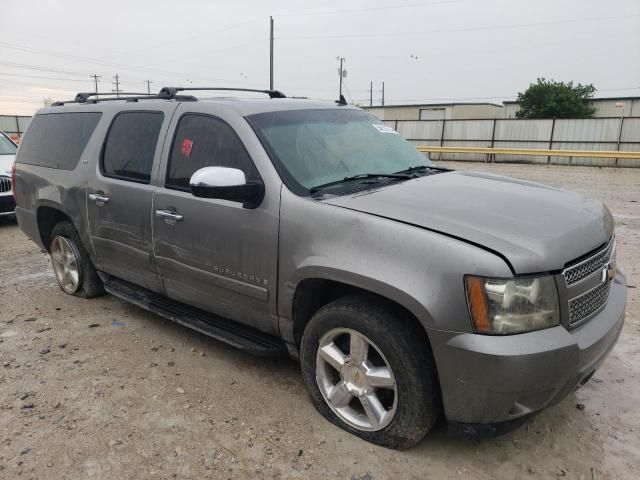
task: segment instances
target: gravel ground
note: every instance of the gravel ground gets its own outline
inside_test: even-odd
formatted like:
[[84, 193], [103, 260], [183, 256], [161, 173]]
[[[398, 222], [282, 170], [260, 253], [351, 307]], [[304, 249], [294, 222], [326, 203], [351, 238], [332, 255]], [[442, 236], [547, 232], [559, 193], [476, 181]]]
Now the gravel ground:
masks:
[[175, 478], [336, 478], [341, 479], [544, 478], [601, 479], [640, 478], [640, 288], [640, 228], [640, 169], [608, 169], [576, 167], [455, 163], [452, 168], [481, 170], [529, 179], [582, 192], [605, 201], [617, 219], [618, 259], [629, 280], [627, 321], [617, 346], [589, 384], [516, 431], [498, 438], [475, 441], [447, 437], [444, 425], [439, 425], [421, 444], [406, 452], [391, 451], [365, 443], [324, 421], [309, 403], [296, 362], [258, 359], [111, 297], [84, 300], [63, 294], [57, 287], [47, 257], [12, 223], [0, 223], [0, 478], [106, 479]]

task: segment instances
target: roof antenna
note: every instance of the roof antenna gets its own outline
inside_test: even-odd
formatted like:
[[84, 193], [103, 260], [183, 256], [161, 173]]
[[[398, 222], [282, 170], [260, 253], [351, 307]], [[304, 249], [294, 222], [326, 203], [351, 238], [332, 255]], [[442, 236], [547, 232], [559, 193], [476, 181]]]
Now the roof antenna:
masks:
[[340, 94], [340, 96], [339, 100], [336, 100], [335, 103], [341, 106], [343, 106], [347, 105], [347, 102], [344, 96], [345, 95]]

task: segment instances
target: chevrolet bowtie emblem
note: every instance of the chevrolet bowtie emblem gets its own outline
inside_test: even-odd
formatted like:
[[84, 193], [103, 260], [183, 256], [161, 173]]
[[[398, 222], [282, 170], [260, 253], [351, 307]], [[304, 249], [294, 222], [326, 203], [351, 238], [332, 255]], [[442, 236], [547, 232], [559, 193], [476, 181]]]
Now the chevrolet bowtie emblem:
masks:
[[614, 278], [615, 274], [615, 264], [611, 263], [606, 265], [605, 266], [602, 271], [601, 275], [601, 279], [602, 283], [607, 283], [605, 282], [610, 281]]

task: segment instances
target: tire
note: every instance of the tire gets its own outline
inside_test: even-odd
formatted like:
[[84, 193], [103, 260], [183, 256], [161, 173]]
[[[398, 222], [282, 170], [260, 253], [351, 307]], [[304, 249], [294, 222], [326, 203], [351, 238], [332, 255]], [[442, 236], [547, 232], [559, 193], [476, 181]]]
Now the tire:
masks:
[[[321, 308], [312, 318], [305, 329], [301, 342], [301, 365], [304, 381], [316, 410], [331, 422], [343, 429], [371, 443], [394, 449], [406, 449], [418, 443], [430, 430], [436, 422], [441, 412], [440, 392], [435, 365], [425, 332], [420, 325], [403, 317], [401, 312], [373, 296], [352, 296], [339, 299]], [[353, 356], [358, 357], [357, 348], [350, 346], [359, 335], [369, 342], [365, 365], [387, 365], [391, 375], [384, 380], [386, 385], [380, 389], [369, 384], [372, 370], [347, 367], [339, 367], [341, 372], [324, 358], [335, 358], [324, 351], [336, 345], [347, 356], [346, 364], [361, 364], [352, 360], [351, 349], [355, 352]], [[383, 405], [384, 411], [379, 408], [373, 412], [383, 412], [381, 422], [370, 421], [372, 407], [368, 399], [371, 392], [379, 398], [378, 406]], [[326, 399], [332, 396], [334, 388], [337, 393], [333, 408]], [[350, 394], [357, 393], [345, 407], [349, 397], [344, 390]], [[363, 400], [369, 404], [369, 410], [365, 410]], [[344, 358], [334, 364], [339, 366]], [[340, 392], [346, 397], [341, 401]], [[334, 340], [328, 345], [328, 339]]]
[[[49, 247], [49, 251], [51, 255], [53, 268], [60, 287], [65, 293], [84, 298], [89, 298], [98, 296], [104, 294], [103, 284], [98, 276], [89, 256], [81, 241], [77, 231], [71, 222], [66, 220], [58, 223], [53, 228]], [[55, 244], [60, 241], [64, 246], [70, 248], [70, 253], [73, 257], [77, 266], [77, 286], [75, 283], [72, 288], [65, 288], [58, 273], [59, 269], [54, 258], [54, 251], [59, 249]]]

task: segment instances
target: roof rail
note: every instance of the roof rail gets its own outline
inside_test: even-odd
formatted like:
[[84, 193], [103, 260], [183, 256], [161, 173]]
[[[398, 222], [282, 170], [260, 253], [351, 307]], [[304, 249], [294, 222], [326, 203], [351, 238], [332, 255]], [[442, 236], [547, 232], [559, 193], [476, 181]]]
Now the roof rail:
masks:
[[163, 96], [168, 99], [174, 98], [178, 92], [187, 91], [233, 91], [250, 92], [267, 94], [271, 98], [286, 98], [285, 94], [277, 90], [261, 89], [235, 88], [225, 87], [163, 87], [160, 91], [158, 95]]
[[[74, 100], [57, 101], [52, 103], [51, 106], [61, 106], [72, 103], [87, 104], [94, 104], [107, 101], [116, 101], [137, 102], [140, 100], [167, 99], [167, 97], [156, 94], [157, 95], [150, 95], [146, 93], [119, 92], [117, 97], [107, 96], [109, 94], [79, 92], [76, 96]], [[197, 101], [196, 97], [188, 95], [178, 96], [170, 98], [181, 101]]]
[[[98, 97], [101, 95], [108, 98], [108, 94], [102, 94], [95, 92], [80, 92], [75, 96], [75, 101], [81, 103], [89, 101], [90, 97]], [[146, 93], [122, 92], [116, 92], [116, 99], [120, 96], [151, 96], [150, 94]]]
[[240, 88], [218, 87], [163, 87], [157, 94], [153, 95], [145, 93], [123, 92], [118, 92], [116, 96], [109, 96], [110, 94], [91, 92], [81, 92], [77, 94], [74, 100], [57, 101], [51, 104], [51, 106], [61, 106], [72, 103], [85, 104], [93, 104], [106, 101], [118, 101], [137, 102], [140, 100], [151, 100], [156, 99], [167, 100], [190, 101], [197, 101], [196, 96], [186, 95], [178, 95], [179, 92], [188, 91], [236, 91], [262, 93], [266, 94], [271, 98], [286, 98], [286, 95], [277, 90], [265, 90]]

